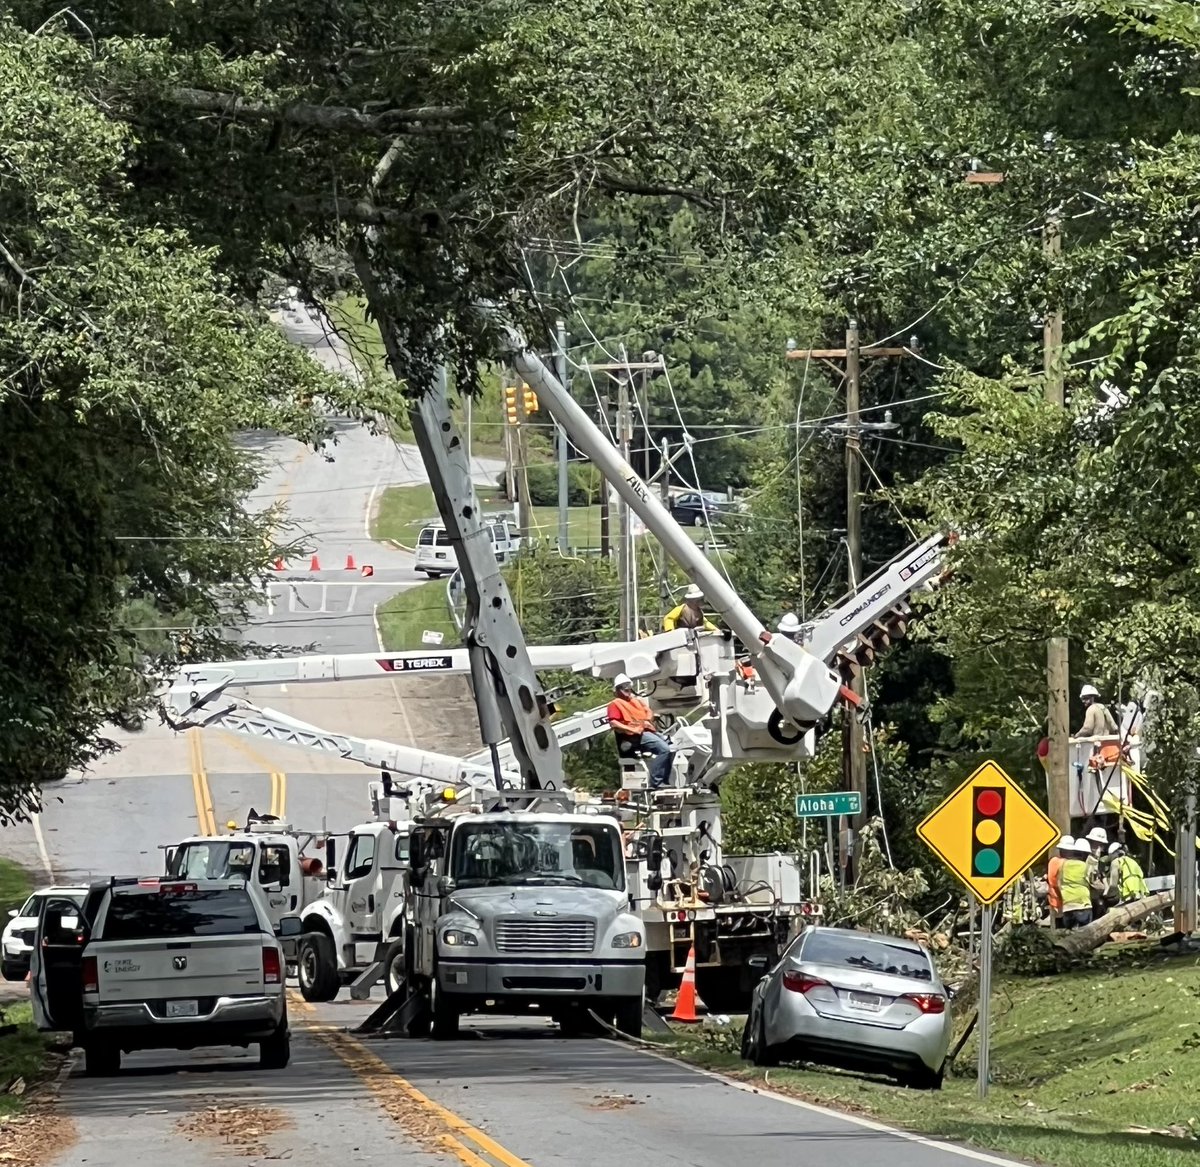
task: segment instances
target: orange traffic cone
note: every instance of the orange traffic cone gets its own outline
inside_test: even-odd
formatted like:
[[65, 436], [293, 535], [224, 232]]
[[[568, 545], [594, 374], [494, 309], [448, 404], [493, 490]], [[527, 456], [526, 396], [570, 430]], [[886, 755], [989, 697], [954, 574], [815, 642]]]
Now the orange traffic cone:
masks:
[[361, 569], [361, 576], [365, 577], [369, 577], [373, 576], [373, 566], [368, 564], [369, 565], [363, 565]]
[[316, 572], [321, 570], [318, 555], [314, 554], [311, 558], [310, 563], [310, 570]]
[[345, 569], [351, 571], [356, 570], [356, 566], [353, 554], [348, 554], [346, 558]]
[[700, 1020], [696, 1011], [698, 999], [695, 986], [695, 952], [694, 945], [690, 947], [674, 1011], [669, 1017], [669, 1020], [686, 1023], [695, 1023]]

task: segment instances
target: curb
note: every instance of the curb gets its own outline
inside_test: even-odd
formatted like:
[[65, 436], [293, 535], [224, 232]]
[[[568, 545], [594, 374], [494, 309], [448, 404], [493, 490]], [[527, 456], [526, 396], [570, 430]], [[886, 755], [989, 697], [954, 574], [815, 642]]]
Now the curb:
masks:
[[407, 546], [392, 539], [386, 538], [378, 541], [394, 549], [400, 550], [410, 554], [415, 554], [415, 548]]

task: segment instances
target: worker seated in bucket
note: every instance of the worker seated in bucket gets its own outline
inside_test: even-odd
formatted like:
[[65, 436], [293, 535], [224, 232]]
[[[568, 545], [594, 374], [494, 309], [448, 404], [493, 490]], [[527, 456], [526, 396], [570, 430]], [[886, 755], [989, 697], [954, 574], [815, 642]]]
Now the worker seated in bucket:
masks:
[[673, 747], [655, 731], [655, 718], [650, 706], [642, 699], [634, 695], [631, 678], [620, 673], [614, 680], [614, 696], [607, 709], [608, 721], [615, 734], [619, 754], [626, 756], [639, 752], [650, 754], [649, 767], [651, 789], [665, 788], [669, 782]]

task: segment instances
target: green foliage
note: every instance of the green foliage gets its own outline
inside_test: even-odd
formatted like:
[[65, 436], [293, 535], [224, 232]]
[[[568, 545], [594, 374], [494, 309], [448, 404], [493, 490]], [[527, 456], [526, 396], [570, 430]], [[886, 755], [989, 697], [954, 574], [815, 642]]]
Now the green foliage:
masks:
[[[591, 464], [571, 463], [567, 467], [568, 491], [568, 506], [589, 507], [599, 500], [601, 491], [601, 477]], [[556, 464], [539, 463], [528, 466], [526, 473], [530, 492], [530, 501], [533, 506], [558, 506], [558, 473]], [[507, 497], [507, 474], [501, 473], [496, 480], [502, 497]], [[520, 498], [523, 483], [521, 475], [515, 475], [516, 499]]]
[[248, 314], [213, 270], [213, 258], [174, 228], [145, 225], [130, 215], [130, 131], [71, 81], [92, 64], [89, 50], [62, 36], [29, 37], [6, 18], [0, 22], [0, 204], [0, 365], [7, 373], [0, 390], [1, 464], [7, 499], [0, 521], [0, 686], [5, 694], [0, 766], [0, 822], [34, 807], [37, 781], [85, 764], [108, 746], [98, 731], [110, 716], [126, 716], [148, 696], [143, 666], [175, 655], [161, 628], [191, 629], [195, 645], [219, 652], [219, 630], [244, 607], [273, 551], [273, 513], [251, 514], [243, 502], [258, 474], [248, 455], [230, 439], [233, 429], [272, 428], [315, 441], [322, 430], [303, 399], [318, 393], [350, 411], [347, 396], [259, 315]]

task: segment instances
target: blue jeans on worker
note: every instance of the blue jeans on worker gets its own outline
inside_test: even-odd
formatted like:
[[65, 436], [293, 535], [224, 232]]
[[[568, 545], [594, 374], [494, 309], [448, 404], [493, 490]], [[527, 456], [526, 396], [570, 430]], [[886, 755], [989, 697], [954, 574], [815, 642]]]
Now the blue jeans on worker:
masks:
[[652, 755], [648, 764], [651, 788], [661, 788], [669, 785], [672, 751], [667, 741], [656, 733], [644, 730], [638, 741], [637, 749]]

